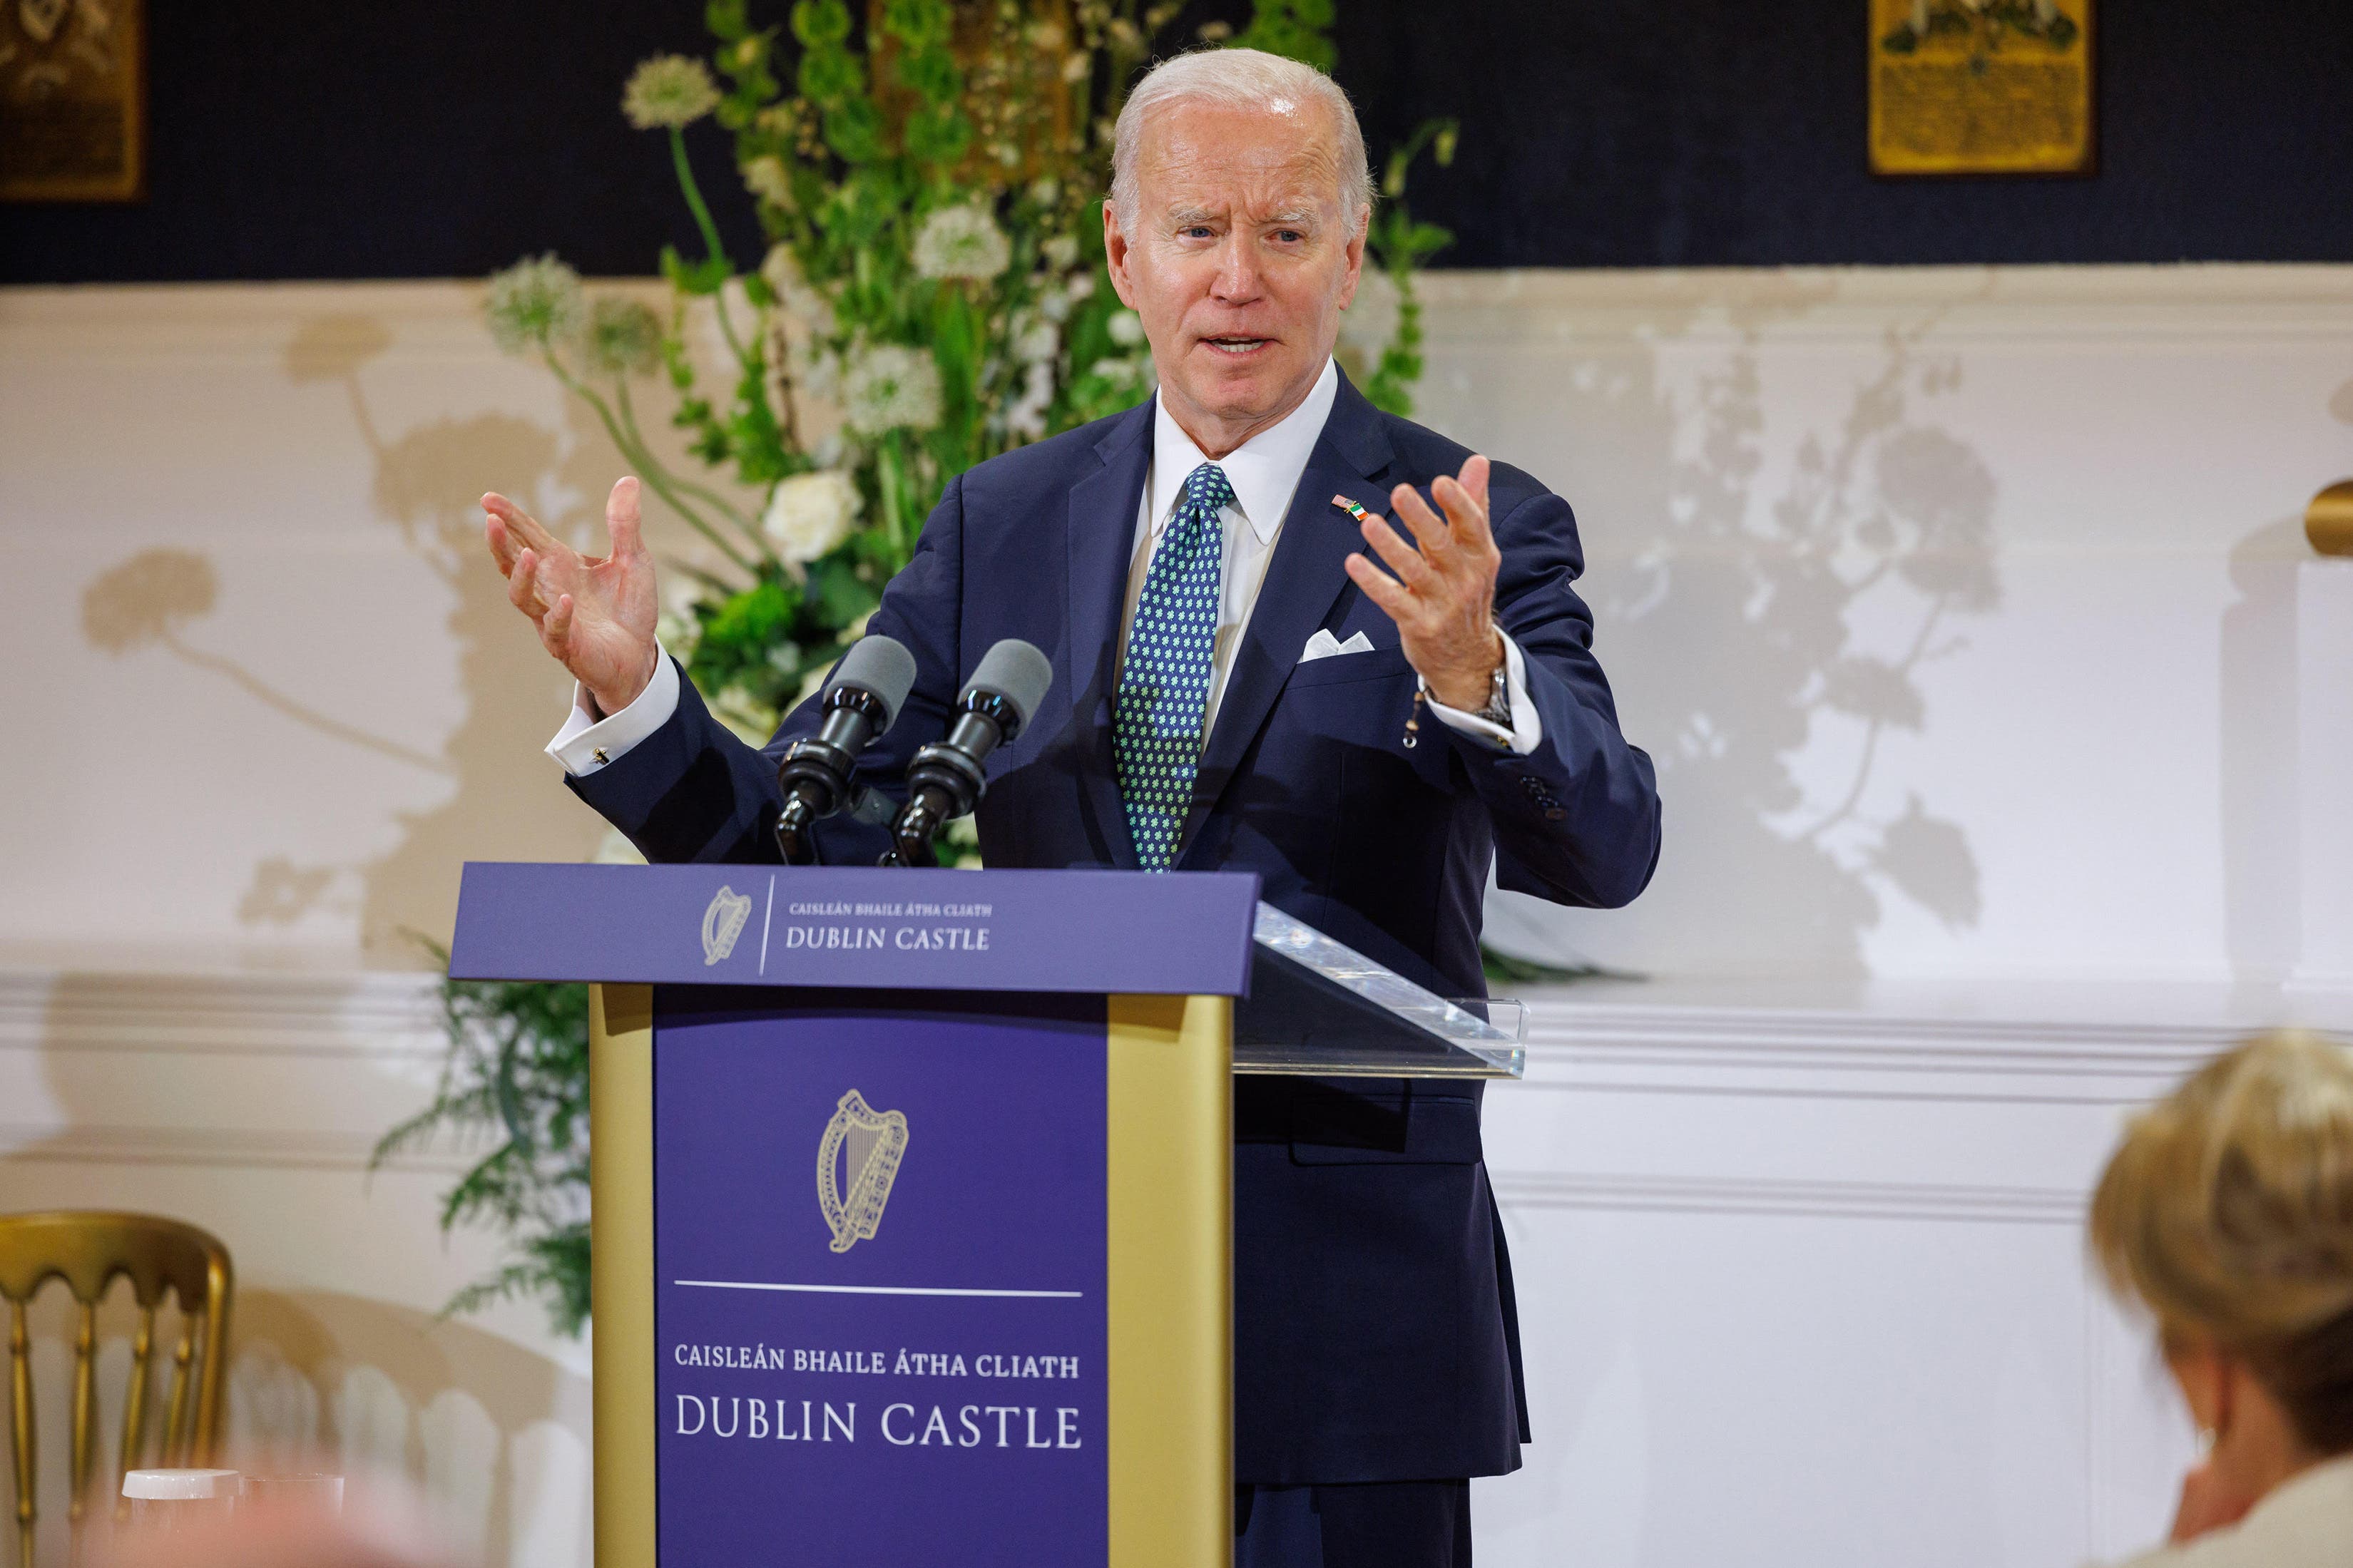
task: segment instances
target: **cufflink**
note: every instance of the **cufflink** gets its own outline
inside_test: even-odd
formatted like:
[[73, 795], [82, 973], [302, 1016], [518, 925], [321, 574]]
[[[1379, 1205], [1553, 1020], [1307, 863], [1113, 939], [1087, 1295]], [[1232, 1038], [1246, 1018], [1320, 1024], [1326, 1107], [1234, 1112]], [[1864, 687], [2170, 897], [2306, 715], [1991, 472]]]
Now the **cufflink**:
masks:
[[592, 749], [592, 758], [599, 765], [608, 764], [609, 761], [606, 748], [598, 747]]

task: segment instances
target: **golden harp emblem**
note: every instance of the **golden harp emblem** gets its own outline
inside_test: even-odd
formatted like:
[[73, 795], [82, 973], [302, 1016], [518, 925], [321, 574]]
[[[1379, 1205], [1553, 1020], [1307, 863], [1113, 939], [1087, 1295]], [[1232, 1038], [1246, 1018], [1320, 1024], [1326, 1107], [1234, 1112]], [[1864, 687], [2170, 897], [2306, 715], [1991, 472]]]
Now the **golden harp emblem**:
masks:
[[832, 1235], [830, 1251], [844, 1253], [859, 1240], [875, 1237], [909, 1138], [908, 1121], [902, 1111], [877, 1112], [868, 1106], [858, 1089], [845, 1091], [824, 1131], [818, 1156], [817, 1179], [821, 1211]]
[[749, 895], [735, 895], [731, 887], [722, 886], [707, 907], [702, 922], [701, 932], [706, 967], [712, 966], [729, 957], [746, 922], [753, 901]]

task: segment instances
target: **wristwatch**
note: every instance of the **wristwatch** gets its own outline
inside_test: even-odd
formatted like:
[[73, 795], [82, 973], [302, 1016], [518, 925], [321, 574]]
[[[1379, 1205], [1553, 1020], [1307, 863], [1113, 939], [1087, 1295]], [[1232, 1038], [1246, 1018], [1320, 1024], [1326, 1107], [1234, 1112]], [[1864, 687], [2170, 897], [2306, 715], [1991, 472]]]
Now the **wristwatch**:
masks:
[[[1475, 716], [1481, 720], [1507, 731], [1514, 729], [1508, 675], [1508, 652], [1500, 654], [1492, 678], [1490, 693], [1485, 706]], [[1497, 626], [1499, 644], [1503, 641], [1502, 631]]]

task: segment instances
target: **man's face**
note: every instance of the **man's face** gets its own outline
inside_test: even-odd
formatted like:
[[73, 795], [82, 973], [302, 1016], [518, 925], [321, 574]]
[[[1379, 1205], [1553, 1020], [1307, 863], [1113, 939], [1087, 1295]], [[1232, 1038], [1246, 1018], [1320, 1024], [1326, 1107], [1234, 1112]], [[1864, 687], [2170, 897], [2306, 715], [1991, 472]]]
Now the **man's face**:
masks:
[[1356, 290], [1363, 256], [1363, 223], [1344, 226], [1336, 127], [1320, 104], [1284, 112], [1179, 102], [1148, 121], [1137, 159], [1137, 232], [1124, 236], [1106, 203], [1106, 238], [1111, 274], [1121, 300], [1140, 313], [1168, 409], [1195, 438], [1234, 445], [1291, 412], [1315, 382], [1337, 339], [1340, 313]]

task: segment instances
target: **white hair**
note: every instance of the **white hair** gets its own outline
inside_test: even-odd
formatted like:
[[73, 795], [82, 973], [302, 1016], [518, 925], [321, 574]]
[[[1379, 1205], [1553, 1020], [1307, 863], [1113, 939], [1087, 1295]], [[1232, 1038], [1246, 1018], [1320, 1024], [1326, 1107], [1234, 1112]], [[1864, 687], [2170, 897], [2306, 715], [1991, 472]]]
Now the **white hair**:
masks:
[[1332, 116], [1338, 132], [1338, 192], [1345, 226], [1351, 234], [1370, 210], [1376, 195], [1360, 125], [1345, 92], [1322, 71], [1303, 63], [1248, 47], [1210, 48], [1178, 55], [1155, 67], [1134, 87], [1123, 106], [1115, 126], [1111, 200], [1121, 233], [1134, 236], [1138, 214], [1137, 165], [1146, 117], [1184, 102], [1203, 102], [1231, 108], [1288, 113], [1308, 101], [1323, 105]]

